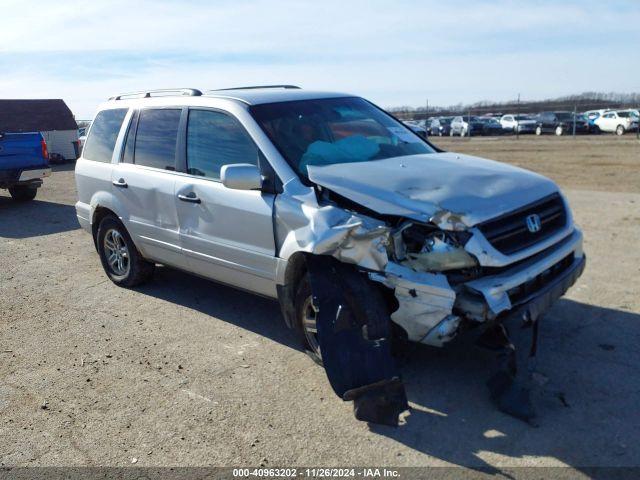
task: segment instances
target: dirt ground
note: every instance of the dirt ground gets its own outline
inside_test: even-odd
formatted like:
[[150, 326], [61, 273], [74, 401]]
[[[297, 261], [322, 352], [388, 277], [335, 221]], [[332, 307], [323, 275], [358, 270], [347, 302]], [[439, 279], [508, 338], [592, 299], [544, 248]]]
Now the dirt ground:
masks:
[[513, 466], [570, 466], [580, 471], [589, 466], [640, 466], [640, 348], [640, 143], [630, 136], [584, 138], [436, 139], [443, 148], [511, 162], [550, 176], [562, 186], [572, 204], [576, 221], [585, 231], [586, 273], [543, 320], [537, 369], [540, 386], [533, 397], [539, 413], [539, 427], [533, 427], [500, 413], [491, 404], [485, 384], [495, 364], [495, 354], [473, 347], [469, 338], [459, 338], [443, 350], [418, 347], [402, 368], [412, 412], [401, 428], [369, 426], [354, 419], [351, 405], [335, 398], [323, 372], [302, 350], [293, 334], [286, 329], [276, 303], [166, 268], [159, 268], [152, 282], [134, 290], [119, 289], [105, 278], [90, 237], [79, 228], [74, 213], [75, 191], [72, 166], [57, 167], [33, 203], [17, 204], [0, 191], [0, 466], [107, 465], [335, 466], [339, 465], [394, 466], [462, 465], [497, 472]]
[[640, 142], [633, 133], [620, 137], [603, 135], [578, 136], [574, 139], [566, 137], [523, 135], [518, 139], [512, 136], [506, 137], [488, 137], [468, 138], [432, 137], [433, 143], [446, 150], [484, 157], [509, 163], [535, 171], [551, 178], [560, 184], [563, 188], [593, 190], [607, 192], [627, 192], [640, 193]]

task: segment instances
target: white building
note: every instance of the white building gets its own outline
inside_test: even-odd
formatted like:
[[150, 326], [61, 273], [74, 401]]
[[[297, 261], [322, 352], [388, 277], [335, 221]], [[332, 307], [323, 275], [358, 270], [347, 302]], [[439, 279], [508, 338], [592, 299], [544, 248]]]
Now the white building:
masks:
[[62, 99], [0, 99], [0, 132], [15, 133], [40, 131], [46, 141], [50, 157], [68, 160], [75, 160], [78, 156], [78, 136], [77, 125], [70, 110]]

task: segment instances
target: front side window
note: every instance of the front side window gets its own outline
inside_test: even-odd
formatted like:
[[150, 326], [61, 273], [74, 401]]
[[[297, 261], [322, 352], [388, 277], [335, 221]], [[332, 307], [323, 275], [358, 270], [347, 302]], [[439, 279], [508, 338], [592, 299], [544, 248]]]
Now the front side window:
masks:
[[126, 107], [120, 109], [115, 109], [103, 110], [96, 115], [84, 147], [82, 155], [84, 159], [106, 163], [110, 163], [117, 138], [127, 111]]
[[434, 149], [404, 125], [363, 99], [355, 97], [346, 97], [285, 102], [251, 106], [250, 111], [255, 119], [283, 156], [297, 173], [306, 178], [308, 165], [327, 165], [339, 163], [364, 162], [417, 154], [434, 153]]
[[169, 170], [175, 169], [175, 157], [181, 109], [145, 109], [140, 111], [135, 142], [134, 164]]
[[229, 115], [215, 111], [194, 109], [189, 112], [187, 131], [187, 173], [213, 179], [220, 179], [220, 171], [223, 165], [242, 163], [258, 164], [258, 150], [242, 125], [234, 118]]

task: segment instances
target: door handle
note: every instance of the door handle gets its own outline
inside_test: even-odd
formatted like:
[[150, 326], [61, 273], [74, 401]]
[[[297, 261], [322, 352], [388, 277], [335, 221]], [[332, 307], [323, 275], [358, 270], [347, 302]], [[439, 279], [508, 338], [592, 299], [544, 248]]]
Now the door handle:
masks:
[[118, 179], [120, 180], [114, 181], [113, 180], [112, 184], [117, 187], [123, 188], [127, 188], [129, 186], [123, 178]]
[[177, 195], [180, 200], [182, 201], [199, 204], [201, 203], [201, 199], [193, 192], [190, 193], [186, 195], [180, 194]]

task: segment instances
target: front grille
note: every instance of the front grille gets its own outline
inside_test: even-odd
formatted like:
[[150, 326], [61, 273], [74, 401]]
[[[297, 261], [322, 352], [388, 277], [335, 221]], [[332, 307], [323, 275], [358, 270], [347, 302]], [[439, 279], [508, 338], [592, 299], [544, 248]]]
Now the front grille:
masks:
[[573, 263], [575, 254], [571, 253], [553, 266], [526, 282], [507, 291], [510, 300], [513, 306], [525, 301], [541, 289], [554, 280], [569, 268]]
[[[536, 202], [519, 209], [483, 223], [478, 226], [492, 246], [502, 253], [507, 255], [520, 251], [549, 237], [567, 225], [567, 216], [563, 201], [559, 194], [555, 193]], [[527, 218], [532, 215], [538, 215], [540, 220], [540, 230], [535, 232], [530, 231], [527, 224]]]

